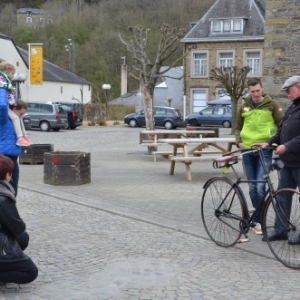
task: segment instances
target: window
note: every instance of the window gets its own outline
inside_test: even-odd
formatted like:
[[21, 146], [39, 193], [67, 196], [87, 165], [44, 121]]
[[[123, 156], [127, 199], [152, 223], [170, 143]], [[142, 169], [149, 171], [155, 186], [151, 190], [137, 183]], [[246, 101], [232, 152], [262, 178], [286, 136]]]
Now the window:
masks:
[[211, 28], [212, 34], [233, 33], [241, 33], [243, 30], [243, 26], [244, 20], [242, 19], [234, 19], [230, 20], [211, 20]]
[[262, 71], [261, 62], [261, 50], [245, 50], [244, 54], [245, 64], [247, 66], [251, 68], [250, 73], [249, 71], [248, 75], [255, 76], [261, 76], [261, 69]]
[[161, 108], [156, 108], [155, 111], [155, 115], [160, 116], [167, 114], [166, 113], [165, 109]]
[[27, 24], [31, 24], [32, 22], [32, 17], [26, 17], [26, 22]]
[[213, 32], [221, 32], [221, 21], [217, 20], [218, 21], [213, 21]]
[[233, 65], [233, 52], [219, 52], [219, 60], [218, 58], [219, 63], [219, 67], [232, 67]]
[[52, 113], [53, 111], [53, 106], [48, 104], [41, 104], [40, 109], [41, 113]]
[[242, 28], [241, 24], [241, 20], [233, 20], [233, 31], [236, 32], [241, 32]]
[[214, 109], [211, 107], [204, 109], [202, 112], [203, 115], [211, 115], [212, 114]]
[[198, 112], [205, 107], [206, 107], [207, 97], [208, 92], [207, 89], [192, 89], [191, 94], [192, 109], [192, 113], [197, 112]]
[[53, 24], [53, 19], [48, 19], [48, 24]]
[[227, 20], [224, 20], [223, 23], [223, 31], [226, 32], [230, 32], [231, 30], [231, 21]]
[[208, 63], [207, 58], [208, 56], [206, 52], [204, 53], [194, 53], [193, 56], [193, 72], [192, 76], [207, 77], [208, 75]]

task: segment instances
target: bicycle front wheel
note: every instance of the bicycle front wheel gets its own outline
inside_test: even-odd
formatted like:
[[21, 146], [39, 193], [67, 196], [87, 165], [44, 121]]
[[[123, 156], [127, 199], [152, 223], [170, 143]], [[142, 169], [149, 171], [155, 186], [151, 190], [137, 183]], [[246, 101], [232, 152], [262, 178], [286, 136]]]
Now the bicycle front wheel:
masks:
[[[300, 269], [300, 245], [289, 243], [294, 239], [300, 237], [300, 194], [298, 191], [291, 189], [281, 189], [276, 192], [273, 197], [274, 201], [273, 202], [270, 196], [266, 202], [263, 214], [263, 234], [272, 252], [278, 261], [287, 267], [295, 269]], [[274, 232], [280, 232], [281, 234], [279, 240], [270, 240], [269, 237]]]
[[207, 182], [202, 198], [201, 207], [201, 213], [203, 224], [208, 235], [217, 245], [224, 247], [234, 246], [239, 240], [242, 233], [240, 226], [241, 223], [244, 219], [245, 212], [244, 207], [243, 200], [240, 189], [236, 186], [228, 179], [224, 177], [216, 177]]

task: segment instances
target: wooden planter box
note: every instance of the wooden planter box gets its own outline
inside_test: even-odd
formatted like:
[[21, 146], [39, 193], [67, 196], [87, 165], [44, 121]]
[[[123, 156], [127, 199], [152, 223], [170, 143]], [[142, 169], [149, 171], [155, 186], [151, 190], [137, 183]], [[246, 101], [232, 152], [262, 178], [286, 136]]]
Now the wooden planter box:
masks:
[[44, 153], [44, 183], [54, 185], [79, 185], [89, 183], [91, 182], [90, 161], [90, 153], [81, 152], [73, 151], [58, 151], [54, 152]]
[[19, 163], [22, 164], [32, 164], [30, 165], [43, 164], [44, 162], [44, 153], [53, 151], [53, 145], [51, 144], [34, 144], [26, 147], [22, 147], [22, 151], [20, 156], [19, 157]]

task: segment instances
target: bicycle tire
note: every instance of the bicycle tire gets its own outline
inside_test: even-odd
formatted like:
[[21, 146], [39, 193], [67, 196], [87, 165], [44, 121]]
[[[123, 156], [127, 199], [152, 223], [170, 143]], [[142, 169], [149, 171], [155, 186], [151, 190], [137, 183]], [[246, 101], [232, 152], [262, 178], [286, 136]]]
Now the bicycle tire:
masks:
[[[245, 219], [245, 207], [241, 190], [236, 186], [232, 186], [234, 185], [232, 181], [225, 177], [215, 177], [206, 183], [204, 187], [205, 189], [202, 197], [201, 206], [201, 216], [204, 227], [209, 237], [218, 245], [224, 247], [230, 247], [235, 245], [240, 239], [242, 232], [240, 227], [241, 219]], [[230, 218], [230, 216], [238, 217], [236, 219]], [[221, 208], [217, 208], [221, 205]], [[223, 203], [221, 202], [225, 199]]]
[[[288, 241], [299, 236], [300, 232], [300, 195], [299, 191], [292, 189], [285, 188], [277, 191], [274, 195], [274, 205], [270, 196], [268, 199], [264, 207], [263, 214], [263, 223], [262, 221], [263, 233], [265, 238], [271, 251], [277, 260], [287, 267], [294, 269], [300, 269], [300, 245], [290, 245]], [[280, 226], [286, 228], [286, 239], [282, 240], [270, 241], [268, 238], [271, 233], [275, 231], [275, 218], [277, 214], [277, 226], [284, 224], [286, 225]], [[286, 202], [289, 196], [290, 198], [290, 203], [291, 207], [290, 216], [283, 212], [282, 208], [278, 199], [282, 199], [281, 196]]]

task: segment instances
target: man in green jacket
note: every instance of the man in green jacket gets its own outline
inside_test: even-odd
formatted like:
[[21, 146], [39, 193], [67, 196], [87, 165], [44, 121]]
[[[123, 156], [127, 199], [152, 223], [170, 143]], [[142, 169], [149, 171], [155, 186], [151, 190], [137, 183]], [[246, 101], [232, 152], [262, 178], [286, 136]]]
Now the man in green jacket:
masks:
[[[244, 149], [251, 148], [252, 144], [264, 142], [274, 135], [278, 126], [280, 125], [283, 115], [282, 109], [278, 103], [271, 97], [263, 92], [262, 82], [260, 78], [250, 78], [247, 83], [249, 96], [243, 98], [244, 101], [238, 111], [236, 121], [236, 143], [239, 149]], [[249, 193], [252, 204], [255, 209], [258, 209], [253, 219], [253, 222], [251, 228], [257, 234], [262, 234], [261, 223], [261, 218], [262, 206], [258, 207], [259, 204], [264, 195], [266, 187], [265, 183], [249, 183]], [[248, 153], [243, 156], [244, 167], [246, 174], [248, 180], [263, 180], [263, 169], [259, 157], [257, 153]], [[268, 149], [263, 149], [263, 153], [266, 160], [267, 165], [271, 166], [272, 160], [272, 151]]]

